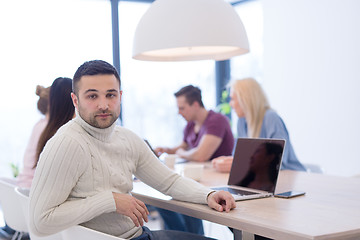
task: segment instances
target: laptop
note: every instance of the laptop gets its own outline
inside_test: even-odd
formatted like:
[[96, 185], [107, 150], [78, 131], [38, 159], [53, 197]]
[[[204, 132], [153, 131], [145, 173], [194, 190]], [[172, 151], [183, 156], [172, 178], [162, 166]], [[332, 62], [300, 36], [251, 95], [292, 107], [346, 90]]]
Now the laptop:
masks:
[[222, 190], [230, 192], [234, 197], [236, 201], [259, 198], [269, 197], [274, 195], [281, 164], [282, 157], [285, 145], [285, 140], [281, 139], [272, 139], [238, 138], [236, 143], [234, 156], [227, 186], [213, 187], [214, 190]]

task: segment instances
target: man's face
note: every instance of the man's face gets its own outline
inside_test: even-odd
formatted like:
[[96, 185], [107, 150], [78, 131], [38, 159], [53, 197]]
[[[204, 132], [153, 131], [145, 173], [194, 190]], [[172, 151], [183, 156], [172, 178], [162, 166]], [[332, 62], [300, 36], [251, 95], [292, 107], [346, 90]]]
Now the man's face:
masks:
[[83, 76], [78, 83], [78, 97], [73, 93], [71, 94], [74, 105], [82, 118], [90, 125], [97, 128], [106, 128], [112, 125], [116, 121], [120, 114], [120, 107], [122, 91], [120, 91], [119, 82], [114, 75], [107, 74], [103, 75]]
[[187, 102], [185, 96], [178, 96], [176, 99], [178, 108], [178, 112], [187, 122], [192, 121], [194, 120], [195, 108], [196, 102], [195, 102], [191, 105]]

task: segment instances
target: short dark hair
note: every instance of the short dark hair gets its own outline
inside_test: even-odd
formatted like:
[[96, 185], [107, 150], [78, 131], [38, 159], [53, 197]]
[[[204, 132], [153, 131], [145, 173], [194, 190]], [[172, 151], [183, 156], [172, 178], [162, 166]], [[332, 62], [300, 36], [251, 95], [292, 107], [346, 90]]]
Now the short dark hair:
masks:
[[194, 85], [189, 85], [182, 88], [174, 94], [176, 96], [174, 97], [185, 96], [186, 101], [191, 105], [195, 102], [198, 102], [202, 108], [204, 105], [202, 101], [201, 90], [197, 87], [192, 86]]
[[77, 70], [74, 75], [72, 85], [72, 90], [77, 96], [78, 94], [78, 83], [80, 80], [82, 76], [86, 76], [101, 75], [105, 75], [107, 74], [114, 75], [119, 82], [120, 90], [121, 88], [121, 81], [118, 72], [113, 65], [110, 64], [105, 61], [101, 60], [91, 60], [93, 61], [88, 61], [82, 64]]

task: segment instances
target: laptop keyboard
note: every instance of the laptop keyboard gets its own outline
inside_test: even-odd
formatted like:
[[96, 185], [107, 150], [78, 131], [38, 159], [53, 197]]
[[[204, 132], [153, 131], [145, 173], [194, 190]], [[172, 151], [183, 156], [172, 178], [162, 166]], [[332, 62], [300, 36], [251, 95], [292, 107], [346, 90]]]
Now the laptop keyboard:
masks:
[[249, 195], [258, 194], [258, 193], [246, 191], [244, 190], [237, 189], [226, 187], [222, 187], [218, 188], [213, 188], [211, 189], [218, 190], [222, 190], [230, 192], [232, 194], [236, 195], [245, 196]]

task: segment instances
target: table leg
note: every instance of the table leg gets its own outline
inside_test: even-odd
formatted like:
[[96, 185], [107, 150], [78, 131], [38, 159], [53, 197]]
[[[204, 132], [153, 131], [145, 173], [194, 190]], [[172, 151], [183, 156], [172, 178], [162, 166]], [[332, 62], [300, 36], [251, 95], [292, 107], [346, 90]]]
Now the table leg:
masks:
[[254, 239], [254, 234], [247, 232], [235, 229], [233, 229], [234, 239], [235, 240], [254, 240], [255, 238]]
[[254, 240], [254, 234], [248, 232], [242, 231], [242, 237], [243, 239], [241, 240]]
[[241, 230], [233, 229], [234, 240], [242, 240], [242, 231]]

